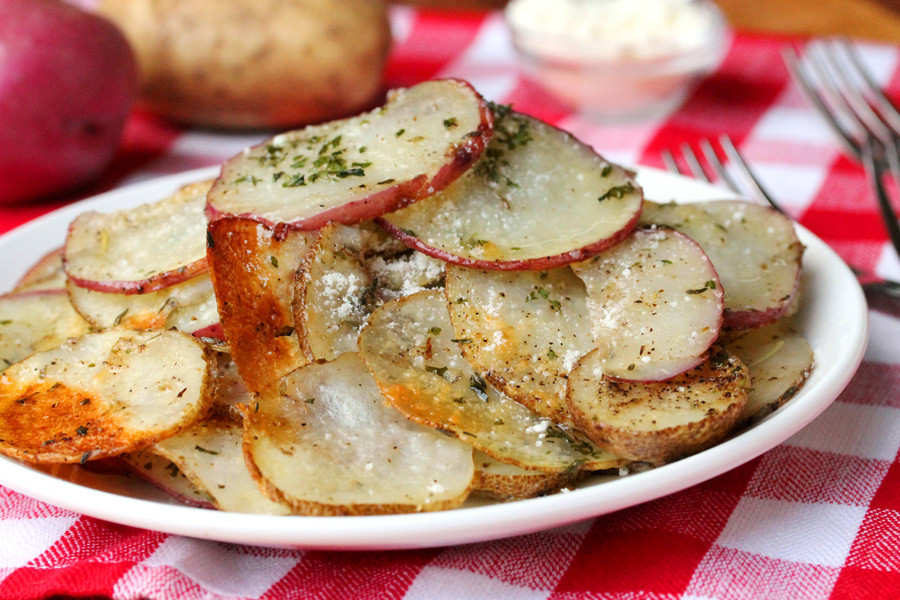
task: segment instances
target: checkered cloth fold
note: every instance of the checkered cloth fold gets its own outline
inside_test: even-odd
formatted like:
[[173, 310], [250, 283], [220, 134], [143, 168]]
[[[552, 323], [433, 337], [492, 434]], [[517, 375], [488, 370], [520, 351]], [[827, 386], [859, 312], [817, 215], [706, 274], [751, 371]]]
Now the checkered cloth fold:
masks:
[[[712, 480], [658, 500], [570, 526], [510, 539], [438, 549], [383, 552], [332, 552], [257, 548], [200, 540], [113, 524], [54, 507], [0, 486], [0, 598], [12, 600], [68, 595], [124, 599], [249, 598], [492, 598], [717, 599], [768, 598], [900, 598], [900, 320], [872, 310], [870, 344], [861, 368], [838, 400], [807, 428], [766, 454]], [[891, 249], [860, 166], [843, 156], [822, 122], [803, 102], [782, 64], [779, 48], [789, 40], [738, 33], [723, 64], [678, 111], [658, 121], [627, 125], [602, 125], [566, 108], [516, 70], [508, 37], [499, 15], [442, 13], [400, 8], [392, 14], [397, 43], [385, 77], [390, 88], [448, 75], [468, 79], [489, 99], [505, 103], [565, 128], [613, 160], [661, 167], [660, 149], [724, 133], [732, 137], [790, 212], [852, 264], [900, 280], [900, 262]], [[179, 130], [143, 113], [133, 114], [122, 148], [111, 170], [89, 193], [219, 162], [261, 137]], [[891, 46], [861, 45], [862, 56], [887, 88], [900, 97], [900, 50]], [[0, 208], [0, 231], [7, 230], [75, 198], [27, 206]]]

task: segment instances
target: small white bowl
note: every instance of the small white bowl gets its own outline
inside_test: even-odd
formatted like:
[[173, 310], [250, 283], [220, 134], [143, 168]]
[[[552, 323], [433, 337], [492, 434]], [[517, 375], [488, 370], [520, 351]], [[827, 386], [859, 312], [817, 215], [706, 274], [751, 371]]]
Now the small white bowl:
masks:
[[[710, 0], [566, 0], [513, 0], [507, 5], [505, 16], [519, 59], [526, 72], [562, 101], [592, 118], [603, 121], [627, 121], [660, 117], [677, 108], [698, 82], [718, 67], [729, 45], [730, 33], [721, 11]], [[692, 12], [675, 16], [676, 10]]]

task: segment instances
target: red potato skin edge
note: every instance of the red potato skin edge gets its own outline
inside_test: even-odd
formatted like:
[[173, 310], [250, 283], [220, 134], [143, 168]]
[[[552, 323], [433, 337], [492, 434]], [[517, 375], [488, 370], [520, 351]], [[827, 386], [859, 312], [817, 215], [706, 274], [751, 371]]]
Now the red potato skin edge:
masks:
[[68, 273], [64, 262], [64, 269], [69, 280], [78, 287], [100, 292], [130, 295], [151, 293], [176, 284], [182, 283], [194, 277], [203, 273], [207, 270], [207, 259], [204, 257], [193, 262], [171, 271], [164, 272], [143, 280], [124, 281], [120, 280], [100, 281], [75, 277]]
[[[480, 158], [493, 133], [493, 113], [485, 100], [467, 81], [456, 79], [458, 83], [469, 88], [478, 99], [481, 122], [476, 130], [468, 133], [465, 140], [449, 150], [449, 159], [430, 179], [423, 173], [412, 179], [378, 191], [364, 198], [326, 210], [311, 217], [284, 223], [293, 229], [306, 231], [319, 229], [331, 222], [353, 225], [395, 211], [427, 197], [443, 189], [467, 171]], [[207, 202], [205, 211], [209, 222], [229, 216], [251, 219], [272, 227], [279, 225], [252, 213], [233, 215], [220, 211]], [[218, 186], [222, 172], [213, 187]]]
[[766, 310], [746, 310], [742, 311], [732, 310], [725, 310], [722, 327], [726, 330], [737, 330], [758, 328], [773, 323], [787, 314], [799, 290], [801, 270], [799, 269], [791, 292], [780, 305]]
[[385, 219], [378, 218], [374, 219], [386, 232], [409, 247], [437, 259], [450, 263], [470, 268], [500, 271], [549, 270], [589, 259], [624, 240], [635, 230], [642, 212], [638, 211], [630, 221], [611, 236], [575, 250], [551, 256], [528, 259], [505, 261], [493, 261], [464, 258], [426, 244], [419, 238], [411, 235]]
[[677, 373], [660, 378], [647, 378], [641, 379], [620, 377], [604, 374], [604, 376], [614, 380], [632, 383], [638, 383], [645, 382], [650, 383], [666, 381], [675, 378], [692, 369], [698, 366], [706, 360], [707, 353], [711, 347], [715, 344], [721, 332], [726, 327], [724, 304], [724, 297], [725, 293], [718, 274], [712, 262], [695, 240], [684, 234], [672, 229], [672, 233], [687, 240], [701, 251], [706, 258], [706, 261], [713, 273], [714, 279], [716, 285], [715, 290], [716, 299], [720, 309], [720, 316], [717, 324], [715, 328], [715, 335], [709, 345], [703, 350], [699, 356], [694, 359], [685, 361], [686, 367]]
[[166, 486], [160, 481], [148, 476], [138, 467], [116, 457], [113, 459], [120, 461], [116, 467], [120, 469], [123, 474], [133, 474], [139, 479], [159, 490], [175, 500], [191, 507], [203, 509], [216, 510], [215, 505], [207, 501], [195, 499], [176, 492], [171, 488]]

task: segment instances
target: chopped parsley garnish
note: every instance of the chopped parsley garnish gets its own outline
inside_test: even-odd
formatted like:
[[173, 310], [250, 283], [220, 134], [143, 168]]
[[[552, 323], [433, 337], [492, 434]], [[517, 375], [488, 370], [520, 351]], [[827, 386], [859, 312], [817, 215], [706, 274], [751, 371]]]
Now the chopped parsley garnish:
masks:
[[615, 186], [611, 188], [597, 199], [601, 202], [610, 198], [621, 199], [627, 194], [633, 193], [636, 189], [631, 181], [619, 186]]
[[470, 377], [470, 382], [469, 389], [473, 391], [482, 401], [488, 401], [487, 390], [487, 384], [483, 377], [478, 374], [475, 374]]
[[687, 289], [685, 293], [694, 295], [703, 293], [710, 289], [715, 291], [716, 287], [716, 283], [712, 280], [708, 280], [704, 285], [704, 287], [696, 289]]
[[445, 375], [448, 369], [446, 366], [442, 367], [437, 367], [426, 365], [425, 368], [428, 372], [438, 375], [438, 376], [446, 378]]

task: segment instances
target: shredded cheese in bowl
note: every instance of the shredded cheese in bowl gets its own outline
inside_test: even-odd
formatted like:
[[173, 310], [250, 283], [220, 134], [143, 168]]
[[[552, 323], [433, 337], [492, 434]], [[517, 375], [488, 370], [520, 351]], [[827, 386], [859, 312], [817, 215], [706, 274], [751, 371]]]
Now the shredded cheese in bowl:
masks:
[[710, 0], [512, 0], [504, 13], [516, 47], [526, 68], [552, 92], [565, 101], [586, 112], [603, 118], [657, 115], [678, 105], [694, 83], [717, 66], [727, 46], [728, 32], [724, 16]]

